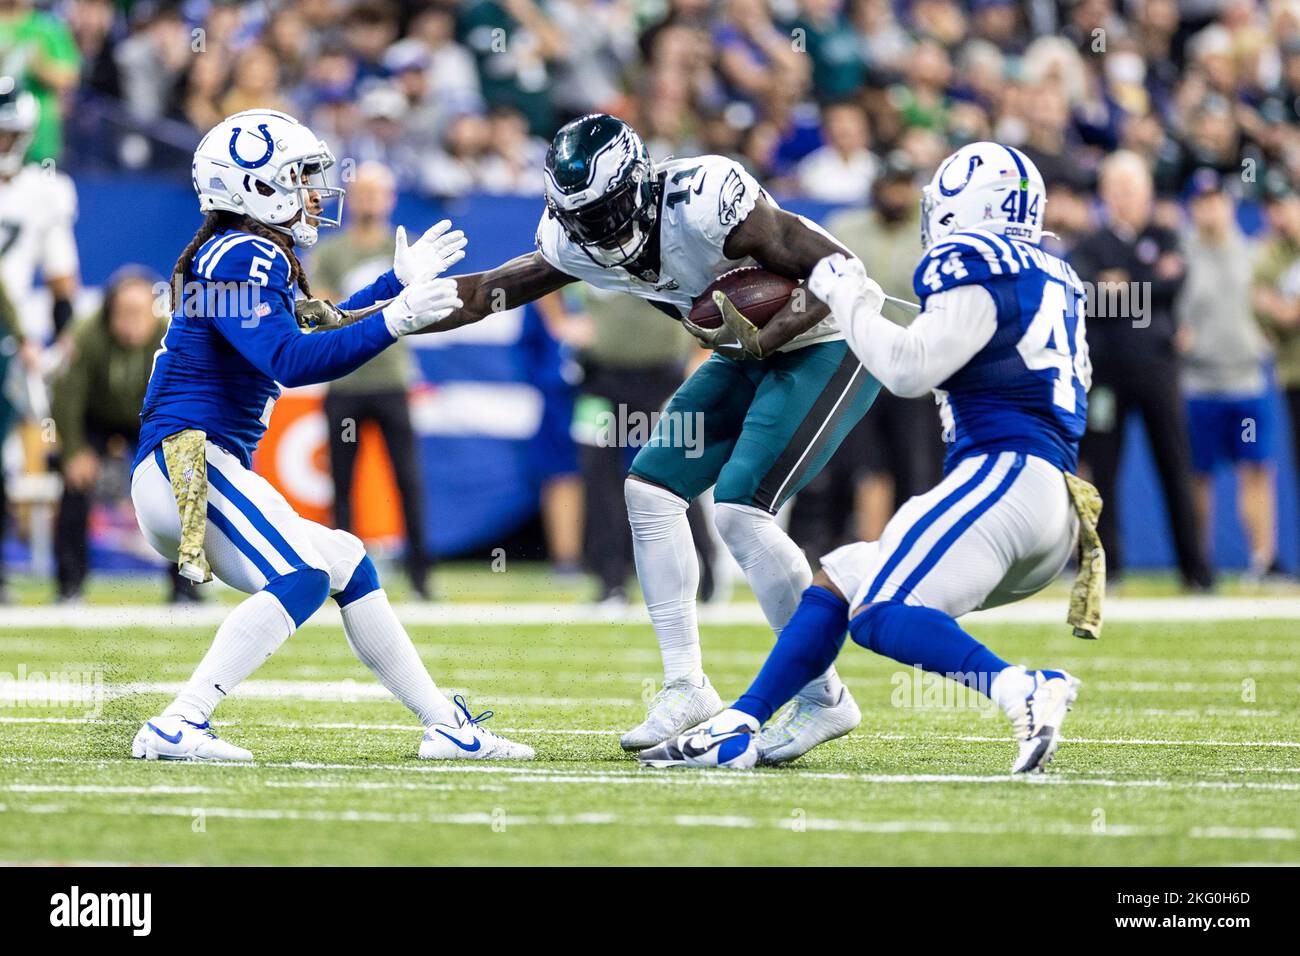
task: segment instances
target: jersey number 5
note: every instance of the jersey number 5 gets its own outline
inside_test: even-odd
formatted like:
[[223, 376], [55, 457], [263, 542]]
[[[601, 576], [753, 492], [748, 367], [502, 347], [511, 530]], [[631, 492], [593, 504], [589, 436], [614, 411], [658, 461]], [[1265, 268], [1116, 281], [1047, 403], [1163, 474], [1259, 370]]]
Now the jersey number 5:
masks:
[[1091, 368], [1085, 335], [1084, 301], [1081, 296], [1075, 296], [1075, 332], [1072, 340], [1067, 329], [1068, 303], [1065, 286], [1058, 282], [1048, 281], [1044, 285], [1038, 310], [1017, 345], [1017, 350], [1028, 369], [1034, 370], [1048, 369], [1056, 372], [1053, 384], [1053, 403], [1071, 414], [1077, 407], [1075, 387], [1076, 380], [1087, 390], [1091, 383]]

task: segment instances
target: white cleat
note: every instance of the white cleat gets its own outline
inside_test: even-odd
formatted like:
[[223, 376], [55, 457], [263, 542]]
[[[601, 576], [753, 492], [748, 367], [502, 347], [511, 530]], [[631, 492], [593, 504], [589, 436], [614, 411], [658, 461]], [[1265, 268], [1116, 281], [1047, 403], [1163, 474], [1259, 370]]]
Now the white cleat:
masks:
[[1026, 694], [1004, 708], [1012, 722], [1014, 735], [1020, 748], [1011, 770], [1013, 774], [1041, 773], [1053, 757], [1061, 741], [1060, 727], [1076, 699], [1081, 682], [1064, 671], [1027, 671], [1025, 677], [1032, 682]]
[[137, 733], [132, 744], [132, 756], [137, 759], [158, 760], [249, 762], [253, 760], [251, 752], [221, 739], [210, 728], [208, 723], [197, 724], [175, 715], [154, 717], [145, 723]]
[[419, 758], [427, 760], [456, 760], [467, 759], [490, 760], [533, 760], [536, 752], [530, 746], [511, 741], [483, 728], [480, 724], [492, 716], [492, 711], [486, 711], [473, 718], [463, 697], [458, 695], [452, 699], [458, 708], [455, 723], [437, 724], [427, 727], [419, 749]]
[[621, 737], [620, 744], [625, 751], [639, 751], [675, 738], [719, 713], [723, 708], [722, 699], [703, 674], [698, 685], [687, 678], [666, 682], [652, 700], [645, 720]]
[[819, 744], [846, 735], [861, 723], [860, 709], [846, 687], [842, 687], [838, 700], [830, 706], [800, 697], [796, 698], [762, 729], [757, 742], [760, 764], [769, 765], [781, 764], [798, 758]]
[[728, 708], [699, 727], [639, 752], [638, 759], [642, 765], [653, 768], [696, 767], [739, 769], [751, 769], [757, 764], [759, 757], [757, 738], [758, 723], [750, 715]]

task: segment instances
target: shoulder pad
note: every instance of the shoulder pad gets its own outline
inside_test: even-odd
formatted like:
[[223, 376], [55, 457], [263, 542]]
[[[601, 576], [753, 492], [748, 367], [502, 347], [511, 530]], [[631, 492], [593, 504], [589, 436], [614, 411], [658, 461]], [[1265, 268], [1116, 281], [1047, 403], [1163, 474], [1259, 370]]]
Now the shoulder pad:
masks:
[[198, 278], [219, 281], [246, 283], [282, 290], [289, 289], [291, 269], [287, 256], [278, 244], [264, 238], [246, 233], [232, 231], [208, 240], [195, 254], [189, 270]]
[[961, 285], [985, 283], [992, 279], [1019, 273], [1024, 266], [1017, 253], [1004, 238], [982, 230], [969, 230], [949, 235], [932, 246], [921, 259], [914, 274], [914, 291], [923, 297]]
[[739, 163], [722, 156], [708, 155], [675, 160], [661, 167], [666, 176], [664, 187], [664, 206], [669, 213], [677, 209], [683, 209], [691, 222], [707, 235], [714, 238], [725, 238], [735, 226], [747, 218], [757, 202], [762, 190], [758, 183]]

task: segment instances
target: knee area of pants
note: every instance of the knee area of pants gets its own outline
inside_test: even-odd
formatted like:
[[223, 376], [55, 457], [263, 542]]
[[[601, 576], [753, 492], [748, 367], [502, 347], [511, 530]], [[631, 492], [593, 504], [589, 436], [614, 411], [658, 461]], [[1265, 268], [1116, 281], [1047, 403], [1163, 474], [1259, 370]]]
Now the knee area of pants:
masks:
[[825, 587], [814, 584], [802, 591], [801, 600], [829, 609], [837, 610], [847, 615], [849, 608], [849, 602]]
[[629, 519], [633, 521], [675, 516], [686, 511], [688, 503], [666, 489], [630, 478], [624, 482], [625, 500]]
[[339, 608], [345, 607], [360, 598], [379, 589], [381, 585], [376, 567], [368, 555], [364, 555], [344, 588], [334, 596]]
[[755, 528], [772, 523], [774, 519], [770, 513], [751, 507], [725, 502], [715, 505], [714, 524], [719, 534], [730, 547], [735, 542], [743, 541]]
[[303, 568], [278, 577], [267, 585], [266, 590], [276, 597], [297, 626], [301, 626], [315, 611], [321, 607], [329, 596], [330, 580], [327, 572], [314, 568]]
[[862, 606], [851, 615], [849, 623], [849, 632], [853, 641], [863, 647], [873, 651], [877, 651], [876, 642], [878, 635], [878, 625], [882, 614], [887, 608], [898, 605], [894, 602], [881, 602]]

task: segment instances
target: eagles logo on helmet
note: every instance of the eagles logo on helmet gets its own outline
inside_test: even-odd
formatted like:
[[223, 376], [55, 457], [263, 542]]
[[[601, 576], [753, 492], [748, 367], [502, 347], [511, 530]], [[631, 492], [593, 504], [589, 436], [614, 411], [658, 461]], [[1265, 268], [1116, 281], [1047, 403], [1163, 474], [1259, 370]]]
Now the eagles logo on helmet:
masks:
[[556, 135], [545, 158], [545, 192], [548, 211], [590, 259], [603, 267], [619, 267], [635, 260], [646, 247], [657, 216], [657, 199], [652, 166], [644, 142], [628, 123], [606, 114], [590, 114], [569, 122]]

